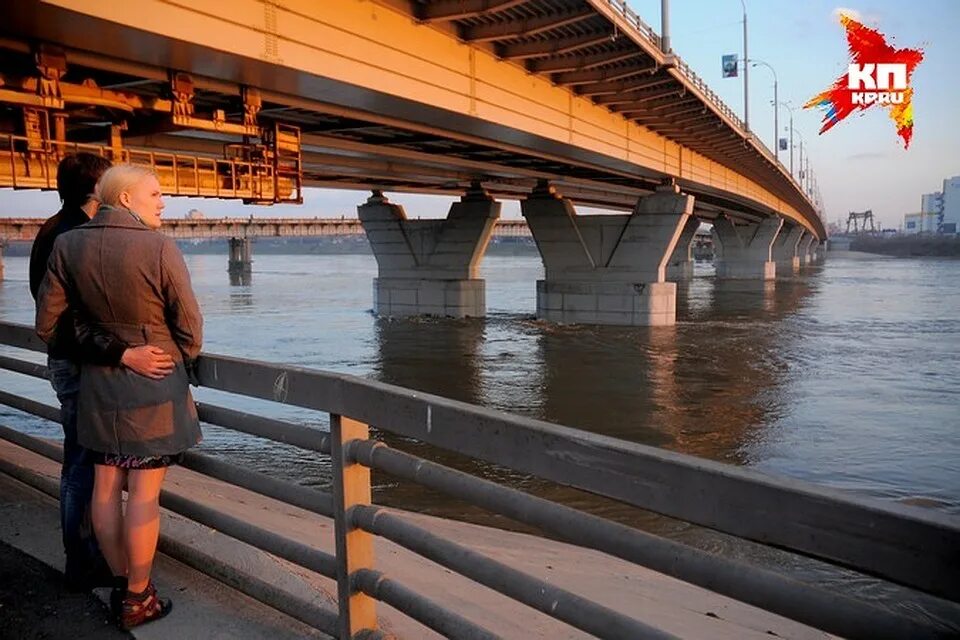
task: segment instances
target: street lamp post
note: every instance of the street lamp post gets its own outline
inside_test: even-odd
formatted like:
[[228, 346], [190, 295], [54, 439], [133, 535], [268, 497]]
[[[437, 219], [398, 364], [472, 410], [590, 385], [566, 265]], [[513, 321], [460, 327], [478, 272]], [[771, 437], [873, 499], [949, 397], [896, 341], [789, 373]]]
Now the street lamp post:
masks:
[[744, 79], [743, 83], [744, 91], [744, 129], [749, 132], [749, 113], [748, 68], [749, 66], [746, 61], [748, 60], [748, 43], [747, 16], [745, 0], [741, 0], [742, 7], [743, 11], [742, 15], [743, 31], [743, 47], [744, 69]]
[[789, 142], [789, 151], [790, 155], [789, 168], [790, 175], [792, 176], [794, 172], [794, 166], [793, 162], [794, 156], [793, 131], [793, 126], [792, 121], [794, 108], [792, 106], [789, 102], [779, 102], [777, 106], [785, 107], [788, 111], [789, 115], [789, 131], [790, 135]]
[[745, 59], [745, 69], [751, 65], [762, 65], [768, 68], [774, 76], [774, 83], [773, 87], [774, 91], [774, 132], [775, 136], [774, 145], [775, 157], [779, 162], [779, 149], [778, 112], [779, 110], [777, 106], [778, 102], [778, 79], [775, 69], [768, 63], [764, 61], [756, 59]]

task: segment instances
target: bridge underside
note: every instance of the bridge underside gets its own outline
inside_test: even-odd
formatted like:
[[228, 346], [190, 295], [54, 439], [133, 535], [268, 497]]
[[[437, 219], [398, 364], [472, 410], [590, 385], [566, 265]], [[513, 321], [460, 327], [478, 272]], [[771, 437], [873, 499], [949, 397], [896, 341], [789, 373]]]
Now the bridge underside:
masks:
[[[476, 180], [495, 198], [522, 199], [543, 179], [579, 204], [627, 211], [665, 179], [673, 176], [682, 190], [697, 197], [696, 215], [708, 220], [721, 215], [754, 222], [778, 212], [736, 193], [515, 128], [278, 64], [278, 60], [242, 58], [194, 42], [180, 41], [35, 0], [15, 4], [0, 31], [0, 56], [6, 89], [24, 88], [43, 98], [44, 73], [64, 98], [63, 140], [111, 146], [111, 123], [124, 122], [123, 147], [212, 158], [224, 157], [224, 145], [240, 145], [251, 138], [238, 122], [252, 122], [266, 131], [277, 122], [300, 129], [302, 186], [460, 195]], [[738, 166], [742, 176], [768, 183], [769, 193], [801, 210], [810, 208], [788, 177], [777, 176], [768, 159], [734, 130], [728, 118], [680, 79], [675, 69], [619, 32], [615, 21], [584, 0], [538, 0], [534, 2], [386, 2], [415, 18], [540, 76], [704, 156]], [[0, 91], [0, 131], [19, 131], [24, 105], [10, 90]], [[63, 57], [64, 65], [58, 76], [38, 66], [37, 42], [55, 43], [47, 58]], [[194, 193], [192, 183], [178, 185], [178, 195], [224, 196], [201, 188], [199, 177]], [[820, 236], [819, 220], [799, 220]], [[177, 99], [185, 84], [190, 89], [189, 105]], [[190, 74], [177, 85], [179, 70]], [[255, 99], [247, 99], [250, 87], [255, 87]]]

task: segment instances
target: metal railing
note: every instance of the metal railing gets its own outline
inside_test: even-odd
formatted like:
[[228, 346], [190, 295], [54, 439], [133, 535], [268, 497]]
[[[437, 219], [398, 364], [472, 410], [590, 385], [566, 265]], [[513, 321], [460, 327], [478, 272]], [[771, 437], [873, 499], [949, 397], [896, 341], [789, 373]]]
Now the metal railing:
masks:
[[16, 189], [55, 189], [57, 167], [61, 159], [71, 153], [85, 152], [104, 157], [116, 162], [125, 162], [147, 167], [156, 172], [164, 194], [256, 201], [284, 199], [299, 188], [292, 179], [276, 176], [273, 162], [251, 160], [240, 158], [219, 158], [152, 150], [52, 140], [36, 140], [23, 136], [0, 133], [0, 187], [12, 187]]
[[[810, 196], [797, 177], [793, 176], [765, 143], [750, 132], [740, 118], [680, 56], [671, 54], [675, 67], [706, 99], [717, 111], [733, 123], [746, 142], [752, 142], [759, 153], [774, 166], [779, 167], [798, 191], [806, 197]], [[657, 49], [661, 49], [661, 37], [628, 6], [626, 0], [605, 0], [608, 4], [618, 12], [632, 29], [633, 34], [654, 45]], [[819, 216], [822, 220], [822, 212], [810, 198]]]
[[[334, 492], [324, 493], [256, 473], [197, 452], [186, 454], [184, 467], [333, 519], [336, 555], [328, 554], [185, 498], [163, 493], [164, 507], [338, 582], [338, 612], [319, 610], [248, 584], [234, 584], [270, 605], [339, 638], [380, 638], [375, 604], [382, 601], [448, 638], [494, 638], [499, 636], [402, 584], [403, 576], [387, 576], [376, 568], [372, 553], [373, 535], [380, 536], [564, 623], [599, 638], [667, 638], [669, 633], [495, 560], [371, 503], [371, 469], [466, 501], [542, 531], [549, 536], [619, 558], [846, 638], [942, 638], [954, 633], [925, 620], [913, 620], [861, 599], [794, 580], [771, 570], [698, 549], [544, 499], [396, 450], [370, 435], [368, 426], [661, 514], [843, 567], [933, 596], [960, 617], [960, 519], [858, 497], [804, 483], [512, 415], [353, 376], [204, 353], [198, 361], [198, 376], [203, 387], [330, 413], [330, 433], [205, 403], [198, 406], [201, 420], [331, 457]], [[43, 352], [44, 348], [29, 326], [0, 322], [0, 345]], [[0, 390], [0, 403], [56, 422], [58, 409]], [[56, 460], [57, 446], [1, 426], [1, 437]], [[0, 368], [35, 377], [47, 375], [42, 365], [0, 354]], [[0, 472], [24, 475], [0, 459]]]

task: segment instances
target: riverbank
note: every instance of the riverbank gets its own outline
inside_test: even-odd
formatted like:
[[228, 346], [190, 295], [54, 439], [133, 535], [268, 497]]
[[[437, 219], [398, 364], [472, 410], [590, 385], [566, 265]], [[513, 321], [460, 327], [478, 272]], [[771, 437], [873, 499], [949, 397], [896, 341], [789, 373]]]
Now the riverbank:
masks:
[[872, 253], [900, 257], [960, 257], [960, 236], [944, 236], [914, 235], [912, 236], [873, 237], [866, 236], [854, 239], [850, 245], [851, 251]]

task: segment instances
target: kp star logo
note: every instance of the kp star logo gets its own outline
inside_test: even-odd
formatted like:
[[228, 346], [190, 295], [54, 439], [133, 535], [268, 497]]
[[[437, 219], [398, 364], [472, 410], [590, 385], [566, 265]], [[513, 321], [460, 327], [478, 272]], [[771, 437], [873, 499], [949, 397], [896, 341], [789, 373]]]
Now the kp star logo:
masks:
[[909, 147], [913, 130], [912, 89], [910, 85], [911, 77], [916, 67], [923, 59], [922, 49], [895, 49], [887, 43], [886, 37], [877, 30], [869, 28], [847, 15], [840, 15], [840, 21], [845, 29], [851, 61], [847, 73], [836, 80], [831, 87], [809, 100], [803, 108], [821, 107], [825, 110], [822, 126], [819, 133], [823, 134], [855, 111], [862, 111], [878, 105], [889, 109], [889, 116], [895, 123], [898, 136], [902, 139], [905, 149]]

